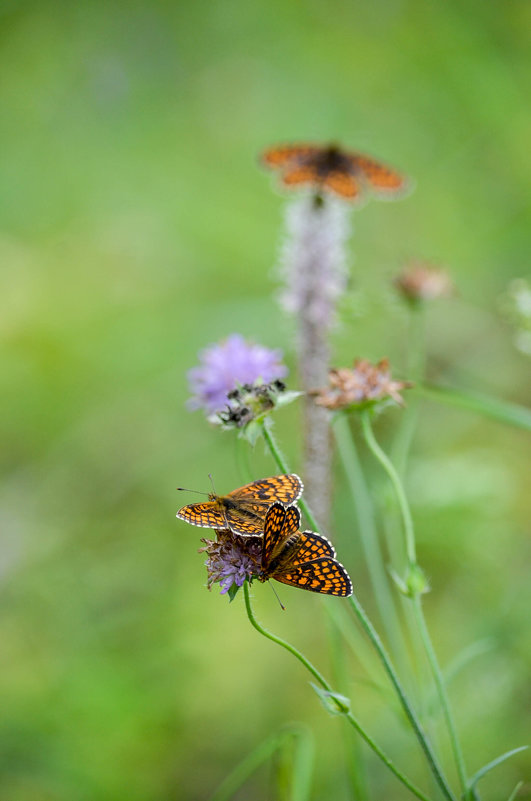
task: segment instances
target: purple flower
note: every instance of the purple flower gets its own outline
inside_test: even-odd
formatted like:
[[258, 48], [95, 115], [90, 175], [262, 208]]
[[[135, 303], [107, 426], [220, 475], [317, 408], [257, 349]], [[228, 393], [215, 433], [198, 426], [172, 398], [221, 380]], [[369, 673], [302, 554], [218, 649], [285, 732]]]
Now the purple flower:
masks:
[[281, 361], [283, 353], [279, 350], [272, 350], [257, 344], [248, 342], [239, 334], [233, 334], [222, 342], [209, 346], [200, 353], [200, 366], [192, 368], [187, 374], [192, 395], [188, 405], [192, 409], [203, 408], [210, 414], [224, 410], [227, 404], [227, 395], [239, 385], [255, 383], [259, 379], [268, 383], [285, 376], [289, 370]]
[[199, 551], [206, 552], [208, 557], [205, 563], [208, 575], [207, 585], [210, 590], [213, 583], [219, 583], [221, 588], [221, 595], [229, 592], [233, 586], [241, 587], [246, 579], [250, 579], [257, 573], [257, 566], [260, 562], [261, 544], [254, 538], [243, 538], [237, 536], [228, 531], [217, 531], [217, 540], [202, 539], [206, 546]]

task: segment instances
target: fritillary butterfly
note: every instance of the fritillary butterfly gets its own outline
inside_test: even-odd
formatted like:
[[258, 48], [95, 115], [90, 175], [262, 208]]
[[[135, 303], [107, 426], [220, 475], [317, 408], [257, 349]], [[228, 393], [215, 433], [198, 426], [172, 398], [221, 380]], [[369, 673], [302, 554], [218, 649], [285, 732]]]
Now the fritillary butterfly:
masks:
[[245, 536], [262, 536], [264, 529], [264, 518], [269, 507], [277, 500], [289, 505], [295, 503], [302, 494], [303, 484], [300, 478], [295, 474], [275, 476], [255, 481], [222, 496], [211, 493], [207, 502], [189, 504], [178, 511], [177, 517], [195, 526], [218, 529], [230, 529], [233, 533]]
[[285, 507], [282, 503], [273, 503], [268, 510], [265, 519], [262, 547], [261, 569], [257, 578], [263, 582], [271, 578], [283, 583], [315, 592], [343, 597], [352, 595], [352, 583], [346, 569], [336, 560], [334, 547], [325, 537], [310, 531], [299, 532], [300, 520], [300, 511], [294, 506]]
[[326, 146], [319, 146], [303, 144], [277, 146], [266, 150], [262, 155], [262, 160], [265, 166], [278, 170], [282, 182], [286, 187], [295, 188], [306, 185], [318, 192], [327, 191], [351, 201], [358, 200], [366, 189], [383, 197], [393, 197], [403, 192], [407, 185], [406, 179], [400, 173], [376, 160], [359, 153], [346, 151], [333, 144]]

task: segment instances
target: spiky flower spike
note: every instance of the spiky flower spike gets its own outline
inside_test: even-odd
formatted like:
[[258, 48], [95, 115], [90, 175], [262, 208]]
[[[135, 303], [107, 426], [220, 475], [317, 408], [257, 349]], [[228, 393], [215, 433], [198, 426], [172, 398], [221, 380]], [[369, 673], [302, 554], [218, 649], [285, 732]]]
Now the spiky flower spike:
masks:
[[329, 386], [313, 393], [316, 404], [332, 411], [344, 409], [357, 409], [371, 407], [382, 407], [391, 403], [403, 405], [404, 401], [400, 393], [403, 390], [412, 386], [411, 382], [395, 381], [391, 377], [388, 359], [382, 359], [378, 364], [372, 364], [366, 360], [359, 359], [354, 362], [353, 368], [334, 368], [329, 371]]

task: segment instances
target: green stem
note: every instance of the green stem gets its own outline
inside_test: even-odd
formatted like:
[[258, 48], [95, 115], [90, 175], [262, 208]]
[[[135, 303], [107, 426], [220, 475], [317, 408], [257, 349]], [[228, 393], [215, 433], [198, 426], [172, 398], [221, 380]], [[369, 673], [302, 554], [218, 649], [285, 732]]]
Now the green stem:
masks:
[[307, 800], [310, 796], [310, 788], [311, 770], [308, 766], [309, 762], [313, 761], [312, 746], [308, 732], [301, 726], [294, 724], [284, 728], [261, 743], [238, 764], [222, 782], [211, 797], [209, 801], [229, 801], [245, 782], [258, 768], [291, 740], [296, 743], [296, 754], [293, 760], [292, 792], [291, 797], [292, 801], [300, 801]]
[[443, 677], [426, 623], [420, 595], [416, 595], [412, 598], [414, 614], [434, 679], [450, 738], [460, 782], [463, 793], [466, 799], [468, 785], [464, 760], [457, 733]]
[[[351, 596], [349, 600], [365, 631], [379, 655], [397, 693], [407, 716], [415, 732], [435, 778], [448, 801], [456, 801], [446, 781], [438, 764], [428, 739], [401, 685], [395, 670], [375, 629], [355, 596]], [[268, 424], [265, 420], [262, 425], [264, 437], [279, 468], [284, 473], [290, 473], [289, 469], [275, 441]], [[315, 525], [311, 513], [305, 504], [299, 499], [299, 503], [305, 512], [311, 524]], [[277, 641], [289, 650], [292, 646], [287, 646], [283, 641]], [[273, 635], [266, 634], [269, 638], [273, 639]]]
[[[335, 694], [330, 685], [308, 659], [293, 646], [289, 643], [273, 634], [262, 627], [255, 618], [250, 599], [249, 586], [246, 580], [243, 586], [246, 610], [250, 623], [259, 633], [287, 650], [301, 662], [325, 691], [333, 695]], [[418, 798], [422, 801], [431, 801], [428, 797], [418, 788], [397, 768], [365, 730], [351, 712], [343, 711], [338, 707], [338, 712], [344, 716], [367, 744], [394, 775], [403, 784]]]
[[[289, 474], [290, 470], [279, 447], [273, 435], [271, 428], [271, 424], [268, 417], [261, 422], [263, 435], [266, 443], [268, 446], [272, 456], [281, 472], [285, 474]], [[308, 505], [304, 499], [300, 498], [297, 503], [303, 511], [311, 526], [317, 533], [319, 526]]]
[[[347, 776], [350, 787], [350, 796], [357, 801], [368, 801], [365, 772], [362, 757], [360, 740], [354, 731], [343, 727], [344, 742], [347, 767]], [[334, 620], [330, 616], [328, 630], [330, 642], [330, 648], [333, 682], [340, 692], [345, 696], [348, 691], [347, 662], [348, 653], [344, 647], [343, 635], [338, 626], [334, 625]]]
[[348, 418], [343, 412], [335, 416], [333, 428], [338, 450], [349, 485], [354, 503], [354, 510], [357, 517], [358, 531], [377, 605], [392, 651], [395, 655], [402, 652], [400, 635], [401, 625], [390, 588], [375, 522], [372, 500], [364, 477]]
[[404, 526], [407, 558], [411, 566], [416, 565], [416, 550], [413, 523], [409, 506], [402, 485], [400, 478], [391, 461], [376, 441], [372, 428], [369, 410], [363, 410], [360, 415], [362, 428], [368, 447], [387, 473], [393, 485], [403, 520]]
[[390, 679], [396, 691], [406, 715], [424, 752], [431, 770], [444, 795], [448, 801], [455, 801], [455, 797], [443, 774], [428, 738], [403, 688], [389, 656], [378, 634], [356, 596], [354, 594], [347, 599], [362, 626], [380, 656], [384, 668]]
[[[423, 612], [419, 592], [412, 595], [414, 615], [424, 649], [426, 653], [437, 689], [441, 706], [445, 719], [450, 739], [462, 790], [465, 798], [467, 791], [467, 781], [464, 760], [451, 710], [442, 675], [426, 624]], [[406, 544], [406, 548], [410, 570], [417, 568], [414, 531], [411, 513], [402, 484], [397, 472], [392, 463], [375, 439], [368, 411], [362, 411], [361, 416], [362, 428], [369, 448], [387, 473], [395, 491], [399, 507], [402, 515]]]

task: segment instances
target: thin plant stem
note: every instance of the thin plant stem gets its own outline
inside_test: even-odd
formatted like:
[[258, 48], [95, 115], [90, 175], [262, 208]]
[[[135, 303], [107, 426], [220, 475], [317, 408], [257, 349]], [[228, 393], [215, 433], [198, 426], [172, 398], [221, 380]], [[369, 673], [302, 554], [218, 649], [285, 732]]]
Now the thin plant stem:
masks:
[[[467, 795], [467, 782], [465, 765], [442, 674], [425, 621], [419, 592], [412, 592], [414, 615], [422, 643], [428, 659], [438, 693], [441, 706], [446, 723], [459, 778], [464, 797]], [[394, 488], [403, 521], [409, 567], [413, 569], [417, 567], [413, 522], [408, 502], [400, 479], [397, 472], [392, 463], [376, 441], [372, 428], [369, 412], [366, 410], [361, 413], [362, 428], [369, 448], [385, 470]]]
[[[290, 739], [300, 740], [299, 751], [309, 750], [304, 741], [309, 738], [307, 732], [301, 727], [297, 725], [290, 725], [265, 740], [241, 761], [222, 782], [211, 797], [209, 801], [228, 801], [252, 774]], [[294, 775], [292, 797], [293, 801], [302, 801], [309, 798], [309, 783]]]
[[[348, 600], [377, 652], [392, 683], [397, 693], [406, 715], [426, 756], [429, 765], [436, 780], [448, 801], [455, 801], [455, 798], [441, 770], [429, 741], [425, 734], [413, 708], [403, 689], [396, 672], [379, 636], [366, 613], [356, 597], [352, 595]], [[264, 420], [262, 427], [265, 440], [280, 470], [286, 474], [290, 472], [287, 464], [272, 434], [270, 425]], [[305, 513], [311, 525], [315, 525], [311, 512], [300, 498], [298, 502]]]
[[395, 491], [396, 496], [402, 517], [404, 526], [406, 551], [408, 561], [411, 567], [416, 565], [416, 549], [413, 524], [409, 505], [405, 496], [400, 478], [391, 461], [379, 445], [374, 436], [370, 418], [370, 414], [368, 410], [362, 410], [360, 415], [362, 428], [368, 447], [387, 472]]
[[[262, 430], [265, 441], [270, 451], [272, 456], [278, 467], [284, 474], [289, 474], [290, 471], [286, 461], [276, 441], [271, 429], [271, 424], [267, 417], [262, 423]], [[306, 501], [302, 497], [296, 502], [300, 506], [313, 529], [317, 532], [319, 530], [319, 526]]]
[[350, 605], [366, 633], [369, 637], [379, 655], [385, 670], [398, 696], [406, 716], [410, 723], [424, 752], [433, 775], [444, 795], [448, 801], [455, 801], [455, 797], [443, 774], [428, 738], [407, 696], [389, 656], [378, 634], [356, 596], [354, 594], [347, 599]]
[[[297, 658], [311, 674], [319, 684], [332, 698], [336, 695], [324, 677], [301, 652], [289, 643], [268, 631], [259, 624], [252, 609], [248, 581], [245, 581], [243, 587], [246, 610], [251, 625], [262, 635], [284, 648]], [[415, 796], [423, 801], [431, 800], [401, 772], [380, 748], [350, 711], [343, 710], [338, 704], [337, 711], [344, 716], [367, 744], [399, 781], [407, 787]]]
[[401, 625], [390, 588], [376, 526], [372, 500], [367, 487], [347, 416], [342, 412], [334, 418], [333, 429], [340, 457], [350, 488], [358, 524], [358, 531], [378, 609], [392, 652], [396, 655], [402, 653]]
[[[368, 801], [366, 780], [362, 758], [360, 740], [352, 730], [343, 728], [345, 750], [347, 757], [347, 776], [353, 801]], [[345, 649], [342, 633], [337, 626], [333, 625], [332, 617], [328, 618], [329, 626], [329, 632], [332, 673], [334, 683], [342, 694], [346, 694], [348, 690], [347, 665], [347, 653]], [[348, 754], [352, 755], [349, 759]]]

